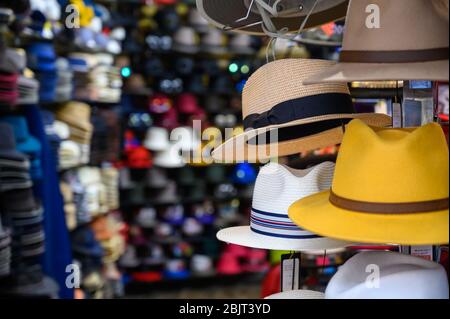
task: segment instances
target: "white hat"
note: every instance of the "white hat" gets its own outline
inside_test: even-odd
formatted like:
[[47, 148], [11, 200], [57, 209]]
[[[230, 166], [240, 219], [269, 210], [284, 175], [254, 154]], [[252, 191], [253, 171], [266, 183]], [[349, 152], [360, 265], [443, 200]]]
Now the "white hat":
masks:
[[251, 225], [224, 229], [217, 233], [217, 238], [222, 241], [234, 244], [255, 248], [276, 250], [309, 251], [326, 250], [348, 246], [350, 243], [320, 236], [300, 228], [288, 218], [288, 207], [298, 199], [330, 188], [333, 176], [335, 164], [330, 162], [326, 162], [305, 170], [297, 170], [275, 163], [270, 163], [261, 168], [255, 184], [251, 214]]
[[209, 23], [199, 12], [196, 8], [192, 8], [189, 12], [189, 16], [188, 21], [189, 19], [189, 24], [193, 26], [195, 30], [202, 33], [207, 31], [209, 27]]
[[255, 54], [255, 49], [252, 48], [252, 40], [250, 35], [242, 33], [239, 33], [230, 39], [230, 49], [235, 53], [239, 54], [248, 55]]
[[70, 136], [70, 129], [68, 125], [64, 122], [63, 122], [56, 120], [55, 120], [53, 124], [53, 130], [54, 130], [56, 135], [58, 135], [61, 140], [65, 140], [69, 138]]
[[199, 39], [197, 34], [194, 29], [188, 26], [183, 26], [177, 30], [173, 37], [174, 42], [173, 47], [174, 51], [190, 54], [194, 54], [198, 52], [198, 45]]
[[144, 228], [151, 228], [155, 226], [157, 221], [157, 212], [155, 208], [149, 207], [145, 207], [140, 209], [138, 215], [136, 216], [136, 220], [137, 224]]
[[60, 168], [64, 169], [77, 166], [82, 163], [81, 162], [81, 151], [80, 146], [76, 143], [72, 141], [68, 140], [61, 142], [60, 147], [58, 151], [59, 161]]
[[151, 127], [147, 132], [147, 134], [144, 142], [144, 146], [148, 149], [154, 151], [163, 151], [169, 148], [170, 147], [169, 134], [168, 130], [164, 128], [160, 127]]
[[325, 294], [321, 292], [314, 291], [308, 290], [291, 290], [293, 291], [289, 291], [275, 294], [269, 296], [263, 299], [285, 300], [302, 299], [325, 299]]
[[325, 293], [325, 299], [449, 299], [449, 293], [448, 281], [445, 269], [439, 264], [420, 258], [398, 253], [382, 251], [373, 251], [371, 252], [363, 252], [349, 259], [344, 265], [339, 268], [337, 272], [330, 281]]
[[163, 151], [156, 154], [154, 158], [154, 165], [165, 168], [178, 168], [182, 167], [186, 165], [184, 158], [182, 157], [181, 150], [180, 146], [175, 143], [171, 143], [167, 149]]

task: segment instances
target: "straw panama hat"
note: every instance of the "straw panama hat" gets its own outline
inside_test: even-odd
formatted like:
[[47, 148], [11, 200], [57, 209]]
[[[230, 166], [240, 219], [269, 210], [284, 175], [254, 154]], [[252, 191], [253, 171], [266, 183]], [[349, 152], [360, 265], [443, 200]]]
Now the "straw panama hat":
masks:
[[432, 123], [419, 128], [397, 129], [370, 128], [358, 119], [349, 124], [338, 156], [332, 189], [300, 199], [289, 208], [289, 216], [298, 225], [321, 235], [364, 243], [389, 243], [405, 245], [430, 245], [445, 244], [449, 242], [449, 158], [448, 147], [442, 129], [438, 124]]
[[303, 197], [330, 188], [335, 163], [325, 162], [312, 168], [305, 170], [296, 170], [280, 164], [270, 163], [262, 167], [255, 183], [250, 222], [250, 226], [233, 227], [220, 230], [217, 234], [217, 238], [222, 241], [233, 244], [254, 248], [276, 250], [302, 251], [308, 253], [308, 251], [321, 251], [349, 246], [351, 243], [319, 236], [299, 228], [287, 216], [288, 207], [299, 197]]
[[[230, 26], [235, 32], [246, 33], [256, 35], [264, 35], [261, 23], [262, 19], [260, 14], [255, 5], [253, 7], [248, 18], [241, 22], [235, 22], [246, 16], [252, 0], [196, 0], [197, 7], [201, 15], [213, 25], [221, 29], [226, 29]], [[329, 0], [318, 2], [315, 9], [306, 22], [305, 28], [313, 28], [324, 24], [330, 22], [344, 18], [347, 10], [348, 0]], [[315, 3], [317, 0], [283, 0], [281, 4], [285, 6], [284, 10], [303, 8], [297, 12], [283, 17], [272, 18], [272, 21], [278, 30], [285, 28], [292, 32], [298, 30]]]
[[[242, 110], [245, 132], [226, 141], [212, 152], [213, 159], [219, 162], [248, 161], [254, 161], [304, 152], [340, 143], [343, 135], [343, 125], [347, 124], [350, 119], [358, 118], [371, 125], [383, 127], [391, 125], [392, 121], [390, 117], [384, 114], [366, 113], [359, 114], [355, 112], [347, 85], [343, 83], [322, 84], [306, 86], [302, 84], [304, 79], [334, 65], [332, 61], [308, 59], [284, 59], [266, 64], [255, 72], [248, 80], [243, 91], [242, 102]], [[261, 143], [261, 138], [277, 132], [278, 138], [270, 138], [267, 142], [276, 141], [271, 143]]]
[[314, 291], [308, 290], [293, 290], [291, 291], [283, 292], [271, 295], [263, 299], [276, 300], [286, 300], [305, 299], [325, 299], [325, 294], [321, 292]]
[[[340, 61], [337, 65], [311, 76], [306, 79], [305, 84], [329, 82], [373, 81], [382, 80], [426, 80], [449, 81], [449, 33], [448, 0], [352, 0], [349, 6]], [[370, 13], [365, 13], [369, 5], [373, 8], [379, 8], [380, 23], [379, 28], [369, 28], [366, 24], [366, 19], [370, 19]]]

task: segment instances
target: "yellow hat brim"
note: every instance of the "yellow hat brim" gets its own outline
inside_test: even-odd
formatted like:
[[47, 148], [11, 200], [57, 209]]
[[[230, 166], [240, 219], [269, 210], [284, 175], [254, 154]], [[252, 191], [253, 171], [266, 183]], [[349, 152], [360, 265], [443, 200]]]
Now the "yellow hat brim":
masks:
[[449, 243], [449, 210], [445, 210], [433, 212], [408, 214], [379, 214], [354, 212], [336, 207], [329, 202], [330, 191], [326, 191], [303, 198], [289, 207], [289, 217], [299, 226], [320, 235], [342, 240], [365, 243], [382, 243], [406, 245], [436, 245]]

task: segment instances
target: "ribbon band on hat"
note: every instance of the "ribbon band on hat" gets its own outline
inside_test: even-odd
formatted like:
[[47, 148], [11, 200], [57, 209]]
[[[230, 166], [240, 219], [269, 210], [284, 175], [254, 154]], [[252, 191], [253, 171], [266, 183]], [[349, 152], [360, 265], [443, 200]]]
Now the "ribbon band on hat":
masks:
[[448, 60], [449, 56], [449, 47], [444, 48], [438, 48], [419, 50], [408, 50], [386, 51], [369, 51], [347, 50], [340, 51], [340, 62], [343, 63], [415, 63], [433, 61]]
[[250, 222], [250, 229], [255, 233], [267, 236], [279, 238], [294, 239], [307, 239], [320, 238], [321, 236], [316, 235], [304, 230], [300, 228], [294, 223], [286, 215], [266, 212], [252, 208], [251, 213]]
[[272, 125], [278, 125], [287, 123], [292, 121], [310, 118], [327, 114], [348, 114], [355, 113], [352, 102], [351, 96], [347, 94], [335, 93], [324, 94], [314, 95], [286, 101], [278, 104], [268, 111], [260, 114], [256, 113], [248, 115], [243, 121], [244, 129], [256, 129], [266, 127]]
[[329, 199], [331, 204], [339, 208], [357, 212], [380, 214], [408, 214], [432, 212], [448, 209], [449, 207], [449, 198], [428, 201], [404, 203], [382, 203], [368, 202], [353, 200], [341, 197], [337, 195], [331, 190]]

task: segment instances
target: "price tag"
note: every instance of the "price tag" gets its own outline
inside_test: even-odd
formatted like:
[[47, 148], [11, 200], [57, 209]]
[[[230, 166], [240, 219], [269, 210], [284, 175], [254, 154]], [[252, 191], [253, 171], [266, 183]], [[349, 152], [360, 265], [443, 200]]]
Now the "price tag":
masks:
[[289, 254], [281, 256], [281, 291], [283, 292], [295, 290], [300, 290], [300, 278], [301, 258], [301, 254], [296, 253], [294, 254]]
[[430, 261], [433, 261], [434, 251], [433, 246], [411, 246], [410, 251], [411, 249], [411, 255], [417, 257], [423, 258]]
[[393, 124], [393, 128], [402, 128], [403, 126], [402, 122], [403, 118], [402, 113], [402, 105], [399, 103], [393, 103], [392, 106], [392, 114]]

